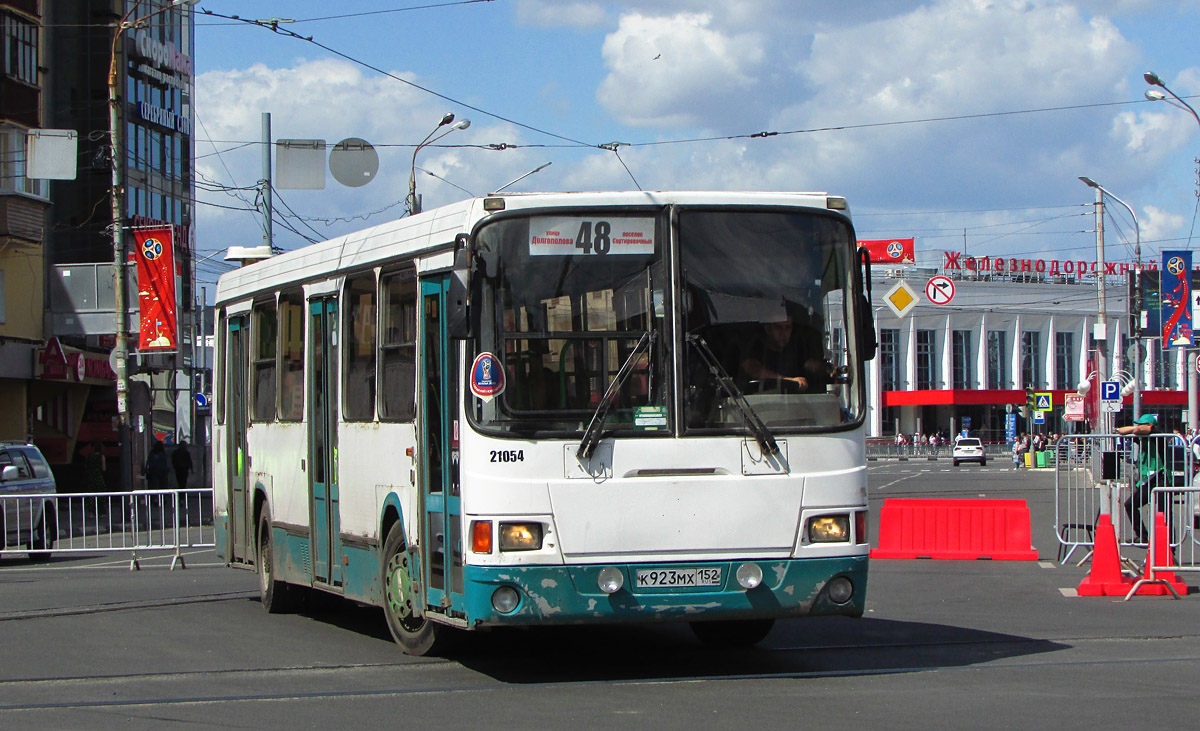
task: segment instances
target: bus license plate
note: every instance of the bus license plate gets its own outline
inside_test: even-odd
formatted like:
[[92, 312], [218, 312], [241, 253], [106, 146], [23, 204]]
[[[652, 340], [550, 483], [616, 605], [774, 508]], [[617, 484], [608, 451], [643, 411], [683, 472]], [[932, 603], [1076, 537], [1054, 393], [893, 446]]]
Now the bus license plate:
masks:
[[722, 572], [720, 567], [698, 567], [696, 568], [664, 569], [638, 569], [636, 577], [636, 588], [679, 588], [721, 586]]

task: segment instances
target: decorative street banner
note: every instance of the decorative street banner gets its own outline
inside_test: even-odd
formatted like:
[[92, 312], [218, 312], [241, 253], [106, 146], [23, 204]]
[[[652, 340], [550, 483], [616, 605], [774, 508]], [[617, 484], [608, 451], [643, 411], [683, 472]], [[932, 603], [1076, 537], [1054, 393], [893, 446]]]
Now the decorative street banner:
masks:
[[871, 263], [898, 264], [915, 262], [915, 246], [913, 237], [903, 239], [863, 240], [857, 242], [859, 247], [867, 250]]
[[177, 336], [175, 270], [173, 255], [172, 226], [155, 228], [134, 229], [138, 282], [138, 301], [140, 313], [139, 340], [139, 350], [159, 352], [175, 350], [177, 346]]
[[1192, 347], [1194, 343], [1191, 309], [1190, 282], [1190, 274], [1192, 267], [1192, 251], [1162, 251], [1161, 287], [1161, 307], [1163, 322], [1162, 338], [1164, 347]]

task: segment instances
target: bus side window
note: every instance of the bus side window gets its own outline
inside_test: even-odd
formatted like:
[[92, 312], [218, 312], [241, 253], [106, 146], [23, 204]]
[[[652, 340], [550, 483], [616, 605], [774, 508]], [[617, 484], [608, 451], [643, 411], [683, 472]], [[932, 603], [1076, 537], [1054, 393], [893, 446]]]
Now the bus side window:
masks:
[[417, 291], [414, 271], [410, 268], [397, 273], [384, 275], [381, 290], [382, 316], [381, 320], [383, 332], [379, 348], [381, 393], [380, 398], [380, 418], [386, 421], [409, 422], [415, 418], [416, 369], [416, 317]]
[[300, 421], [303, 416], [304, 389], [303, 384], [304, 352], [304, 302], [302, 292], [281, 293], [279, 302], [280, 358], [280, 387], [279, 418], [284, 421]]
[[253, 368], [252, 420], [256, 422], [268, 422], [276, 420], [276, 390], [278, 325], [275, 300], [255, 303], [253, 310], [254, 343]]
[[343, 330], [343, 388], [345, 396], [343, 417], [348, 421], [370, 421], [374, 420], [376, 364], [376, 293], [375, 276], [373, 271], [347, 279], [344, 292], [345, 318]]

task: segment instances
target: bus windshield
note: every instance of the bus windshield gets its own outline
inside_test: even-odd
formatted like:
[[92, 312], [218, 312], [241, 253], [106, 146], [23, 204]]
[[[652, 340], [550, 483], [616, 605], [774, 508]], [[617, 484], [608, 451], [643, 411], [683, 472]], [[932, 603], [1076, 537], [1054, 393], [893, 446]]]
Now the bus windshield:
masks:
[[[606, 435], [740, 434], [827, 430], [859, 422], [862, 416], [862, 386], [857, 371], [850, 289], [853, 278], [854, 234], [844, 218], [807, 209], [774, 209], [679, 207], [671, 217], [660, 209], [644, 212], [594, 210], [496, 218], [475, 232], [474, 307], [479, 318], [478, 353], [491, 355], [503, 367], [504, 387], [471, 397], [471, 416], [480, 429], [530, 438], [555, 435], [578, 437], [596, 420]], [[680, 290], [671, 292], [671, 260], [679, 261]], [[678, 228], [669, 236], [668, 220]]]
[[684, 210], [678, 216], [683, 293], [681, 316], [689, 345], [682, 353], [684, 364], [683, 424], [688, 432], [722, 431], [744, 423], [747, 417], [716, 379], [727, 375], [755, 414], [772, 431], [827, 429], [858, 421], [862, 415], [862, 397], [853, 345], [856, 341], [849, 308], [853, 269], [854, 239], [851, 227], [839, 217], [807, 211]]
[[503, 366], [506, 387], [493, 399], [475, 398], [474, 419], [485, 429], [511, 432], [525, 436], [581, 433], [592, 420], [616, 375], [624, 368], [629, 372], [610, 399], [605, 432], [669, 433], [667, 401], [667, 278], [659, 220], [655, 215], [619, 215], [593, 211], [587, 213], [500, 219], [480, 229], [476, 238], [476, 278], [480, 280], [480, 352], [492, 353]]

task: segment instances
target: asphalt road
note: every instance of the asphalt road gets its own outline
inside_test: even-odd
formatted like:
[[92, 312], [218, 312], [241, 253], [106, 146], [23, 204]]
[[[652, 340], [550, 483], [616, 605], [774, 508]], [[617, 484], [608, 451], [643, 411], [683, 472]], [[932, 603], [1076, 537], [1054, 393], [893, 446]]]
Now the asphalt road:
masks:
[[1040, 562], [877, 560], [871, 566], [867, 616], [860, 620], [829, 618], [780, 622], [759, 649], [719, 653], [699, 645], [685, 627], [563, 628], [478, 634], [447, 658], [407, 658], [390, 640], [380, 612], [329, 599], [295, 615], [267, 615], [258, 604], [255, 576], [216, 564], [211, 554], [191, 555], [186, 570], [169, 571], [165, 560], [142, 560], [143, 571], [130, 572], [127, 556], [58, 557], [40, 566], [16, 558], [0, 559], [0, 729], [129, 729], [173, 727], [283, 729], [403, 728], [660, 729], [737, 728], [1109, 728], [1188, 727], [1200, 710], [1200, 593], [1182, 599], [1138, 597], [1131, 601], [1071, 597], [1088, 568], [1055, 564], [1052, 472], [1011, 471], [1010, 464], [953, 467], [945, 460], [870, 463], [872, 508], [886, 497], [1002, 497], [1028, 500]]

